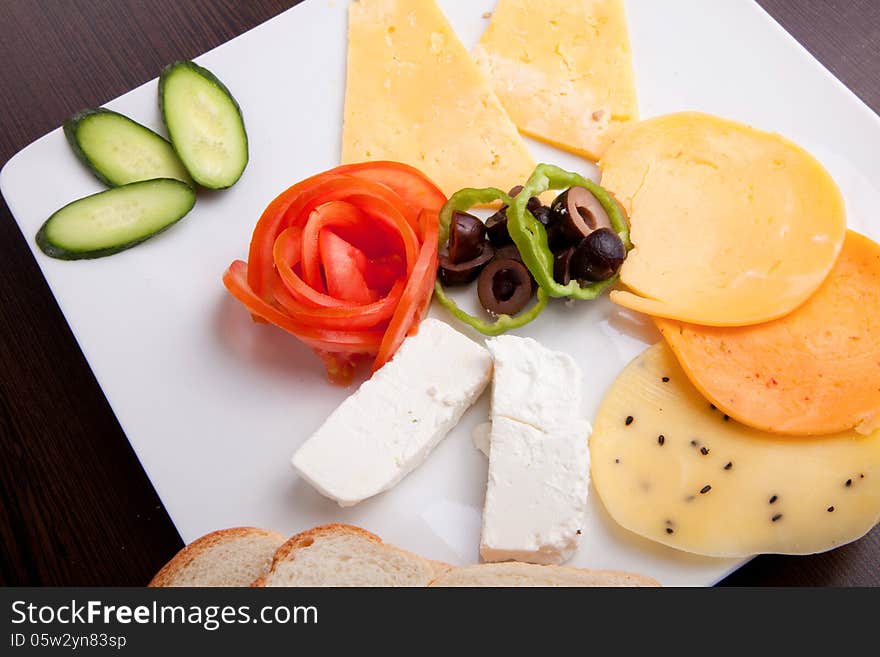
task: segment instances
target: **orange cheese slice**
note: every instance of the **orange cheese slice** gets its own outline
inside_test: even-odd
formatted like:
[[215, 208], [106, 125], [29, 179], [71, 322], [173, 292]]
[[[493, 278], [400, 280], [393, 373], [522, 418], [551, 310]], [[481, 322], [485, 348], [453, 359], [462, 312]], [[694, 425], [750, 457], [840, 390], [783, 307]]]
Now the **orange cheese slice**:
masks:
[[600, 157], [622, 123], [637, 119], [637, 103], [628, 32], [622, 0], [499, 0], [490, 24], [473, 53], [476, 62], [494, 84], [495, 90], [511, 117], [522, 132], [560, 148], [595, 159]]
[[745, 327], [705, 327], [657, 318], [657, 324], [692, 383], [724, 413], [750, 426], [776, 433], [803, 435], [825, 434], [860, 427], [867, 432], [880, 424], [880, 246], [858, 233], [849, 232], [837, 263], [815, 294], [804, 304], [785, 317], [767, 323]]
[[845, 209], [841, 193], [826, 170], [807, 152], [779, 135], [763, 132], [735, 122], [700, 113], [678, 113], [645, 120], [626, 129], [605, 154], [601, 162], [603, 184], [622, 204], [630, 217], [633, 249], [621, 269], [621, 280], [630, 290], [611, 293], [612, 301], [637, 311], [704, 325], [735, 326], [754, 324], [784, 316], [805, 301], [824, 280], [838, 256], [845, 234]]
[[393, 159], [419, 168], [448, 195], [464, 187], [498, 187], [505, 190], [524, 183], [534, 168], [534, 161], [485, 77], [480, 73], [434, 0], [359, 0], [351, 3], [349, 11], [348, 60], [342, 147], [342, 163]]

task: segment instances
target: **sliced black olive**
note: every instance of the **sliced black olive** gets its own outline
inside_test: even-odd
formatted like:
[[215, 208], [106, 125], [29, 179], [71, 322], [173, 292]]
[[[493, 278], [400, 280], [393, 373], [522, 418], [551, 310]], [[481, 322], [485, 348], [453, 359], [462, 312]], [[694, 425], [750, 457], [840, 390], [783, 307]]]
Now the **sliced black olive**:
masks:
[[560, 224], [555, 222], [546, 227], [549, 249], [555, 254], [574, 246], [568, 238], [564, 234]]
[[442, 253], [439, 257], [439, 277], [443, 285], [448, 286], [466, 285], [476, 279], [485, 265], [493, 258], [495, 252], [492, 246], [486, 243], [481, 253], [475, 259], [460, 263], [454, 263], [448, 255]]
[[519, 312], [526, 306], [534, 291], [531, 275], [525, 265], [515, 259], [495, 259], [482, 270], [477, 284], [478, 296], [483, 307], [488, 311], [497, 315], [504, 314], [513, 315]]
[[482, 221], [473, 215], [467, 213], [455, 211], [452, 218], [448, 247], [449, 259], [456, 264], [468, 262], [476, 258], [482, 253], [486, 235], [486, 228]]
[[579, 243], [572, 254], [569, 263], [569, 273], [571, 277], [578, 280], [595, 281], [607, 280], [617, 272], [626, 257], [626, 250], [619, 236], [613, 231], [607, 228], [601, 228], [592, 232]]
[[495, 259], [513, 259], [522, 262], [522, 257], [517, 246], [511, 243], [496, 249], [494, 254]]
[[[542, 207], [542, 203], [538, 197], [530, 197], [527, 203], [526, 209], [534, 214], [535, 214], [538, 209]], [[524, 188], [522, 185], [518, 185], [510, 189], [508, 195], [515, 198]]]
[[562, 285], [567, 285], [571, 282], [570, 267], [570, 261], [574, 250], [573, 246], [557, 253], [554, 258], [554, 268], [553, 275], [555, 281]]
[[507, 218], [506, 214], [507, 206], [505, 205], [495, 213], [488, 218], [485, 225], [486, 233], [493, 246], [497, 247], [501, 247], [512, 242], [507, 225]]
[[549, 227], [552, 222], [552, 213], [549, 207], [541, 205], [539, 205], [536, 209], [530, 210], [532, 214], [540, 223], [546, 227]]
[[592, 232], [601, 228], [611, 229], [611, 224], [609, 216], [596, 197], [588, 189], [581, 187], [572, 187], [559, 195], [552, 203], [551, 208], [555, 221], [559, 223], [564, 237], [574, 244], [578, 243]]

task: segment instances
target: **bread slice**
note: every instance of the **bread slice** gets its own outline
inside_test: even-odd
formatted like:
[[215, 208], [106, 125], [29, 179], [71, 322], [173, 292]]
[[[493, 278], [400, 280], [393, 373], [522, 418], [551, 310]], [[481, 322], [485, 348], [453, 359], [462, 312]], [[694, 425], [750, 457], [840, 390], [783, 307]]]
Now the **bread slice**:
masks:
[[540, 565], [516, 562], [488, 563], [457, 568], [453, 568], [430, 583], [431, 587], [624, 587], [661, 586], [657, 581], [647, 577], [621, 572], [582, 569], [550, 565]]
[[450, 568], [447, 564], [432, 561], [383, 543], [379, 537], [365, 530], [349, 525], [333, 523], [317, 527], [296, 535], [279, 548], [274, 557], [271, 569], [252, 584], [258, 587], [306, 587], [310, 586], [359, 587], [425, 586]]
[[248, 586], [258, 577], [269, 570], [274, 552], [285, 542], [286, 537], [279, 533], [252, 527], [239, 527], [212, 532], [192, 542], [175, 555], [156, 575], [150, 583], [149, 587], [198, 587], [227, 586], [231, 587]]

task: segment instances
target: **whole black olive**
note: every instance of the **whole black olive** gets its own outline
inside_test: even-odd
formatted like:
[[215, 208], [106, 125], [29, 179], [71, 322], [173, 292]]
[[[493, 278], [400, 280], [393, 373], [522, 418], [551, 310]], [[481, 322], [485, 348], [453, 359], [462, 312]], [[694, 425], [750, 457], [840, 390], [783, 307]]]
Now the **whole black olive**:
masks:
[[448, 255], [442, 253], [439, 257], [439, 268], [438, 275], [442, 284], [446, 286], [453, 286], [464, 285], [476, 279], [485, 265], [494, 257], [494, 250], [491, 245], [486, 243], [481, 253], [474, 259], [460, 263], [454, 263]]
[[592, 232], [579, 243], [572, 254], [569, 263], [569, 273], [571, 277], [578, 280], [595, 281], [607, 280], [618, 271], [626, 256], [626, 250], [619, 236], [613, 231], [607, 228], [601, 228]]
[[471, 214], [455, 211], [452, 218], [448, 246], [449, 259], [456, 264], [467, 262], [477, 258], [481, 253], [485, 244], [486, 230], [485, 226], [481, 220]]
[[534, 291], [531, 275], [525, 265], [515, 259], [495, 259], [484, 268], [480, 274], [477, 286], [478, 290], [478, 296], [483, 307], [488, 311], [497, 315], [505, 314], [513, 315], [519, 312], [526, 306]]
[[598, 199], [587, 189], [583, 187], [573, 187], [559, 194], [551, 205], [554, 222], [558, 223], [562, 231], [562, 236], [572, 245], [577, 244], [592, 232], [600, 228], [611, 228], [610, 218]]
[[495, 213], [488, 218], [485, 225], [486, 233], [490, 242], [496, 247], [500, 247], [513, 242], [508, 231], [506, 214], [507, 206], [505, 205]]
[[557, 253], [554, 258], [554, 268], [553, 275], [555, 281], [562, 285], [567, 285], [571, 282], [570, 267], [570, 261], [574, 250], [573, 246]]

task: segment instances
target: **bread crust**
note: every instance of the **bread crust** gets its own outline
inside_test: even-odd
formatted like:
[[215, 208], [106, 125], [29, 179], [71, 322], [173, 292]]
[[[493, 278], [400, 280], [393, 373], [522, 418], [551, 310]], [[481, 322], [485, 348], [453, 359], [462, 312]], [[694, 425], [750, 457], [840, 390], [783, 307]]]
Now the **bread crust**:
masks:
[[424, 562], [433, 572], [433, 580], [451, 569], [451, 565], [442, 562], [430, 560], [392, 545], [385, 544], [380, 537], [359, 527], [342, 523], [330, 523], [312, 528], [295, 535], [277, 549], [273, 557], [272, 564], [268, 572], [255, 580], [250, 586], [255, 587], [264, 587], [281, 563], [296, 560], [296, 551], [309, 547], [317, 540], [323, 537], [347, 535], [359, 537], [380, 545], [389, 550], [393, 550]]
[[[552, 574], [557, 581], [553, 585], [609, 587], [631, 586], [636, 587], [659, 587], [659, 582], [647, 576], [618, 571], [580, 569], [566, 566], [540, 565], [517, 562], [487, 563], [460, 567], [454, 567], [444, 562], [429, 560], [392, 545], [385, 544], [378, 536], [357, 526], [340, 523], [330, 523], [306, 530], [287, 539], [277, 532], [254, 527], [236, 527], [212, 532], [197, 539], [178, 552], [150, 581], [148, 587], [167, 587], [191, 563], [212, 548], [228, 540], [244, 537], [262, 536], [283, 542], [274, 553], [270, 568], [252, 583], [251, 587], [264, 587], [281, 563], [295, 560], [299, 550], [305, 549], [321, 538], [346, 535], [359, 537], [384, 548], [421, 561], [432, 574], [426, 585], [431, 587], [454, 586], [510, 586], [503, 583], [506, 576], [516, 576], [537, 582], [536, 586], [549, 586], [545, 575]], [[465, 578], [472, 573], [478, 574], [484, 579], [468, 582]], [[490, 583], [493, 576], [498, 578], [494, 583]]]
[[250, 536], [262, 536], [284, 541], [285, 537], [280, 533], [255, 527], [244, 526], [224, 529], [211, 532], [195, 540], [183, 548], [162, 567], [149, 583], [147, 587], [167, 587], [184, 568], [211, 548], [231, 539]]
[[[486, 563], [454, 568], [430, 582], [427, 586], [434, 587], [451, 586], [463, 587], [468, 585], [462, 582], [452, 583], [461, 576], [466, 576], [475, 571], [485, 575], [514, 575], [536, 580], [548, 573], [565, 578], [572, 578], [570, 586], [615, 587], [660, 587], [660, 583], [652, 578], [636, 574], [618, 571], [583, 569], [565, 566], [532, 564], [519, 562], [500, 562], [498, 563]], [[480, 583], [476, 586], [506, 586], [502, 583], [488, 584]], [[552, 586], [544, 581], [536, 586]], [[566, 584], [555, 584], [560, 587]]]

